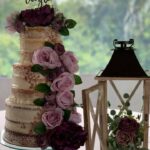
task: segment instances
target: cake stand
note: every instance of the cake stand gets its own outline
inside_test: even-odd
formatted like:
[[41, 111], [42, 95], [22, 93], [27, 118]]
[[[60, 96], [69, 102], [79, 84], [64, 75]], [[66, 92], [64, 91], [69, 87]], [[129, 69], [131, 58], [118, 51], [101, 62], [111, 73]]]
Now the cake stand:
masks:
[[[5, 141], [4, 140], [3, 138], [4, 134], [4, 130], [2, 130], [2, 132], [0, 134], [0, 144], [2, 144], [2, 145], [11, 149], [18, 150], [41, 150], [41, 148], [40, 148], [32, 147], [34, 148], [27, 147], [23, 147], [10, 144]], [[48, 147], [48, 148], [44, 150], [52, 150], [52, 148]]]

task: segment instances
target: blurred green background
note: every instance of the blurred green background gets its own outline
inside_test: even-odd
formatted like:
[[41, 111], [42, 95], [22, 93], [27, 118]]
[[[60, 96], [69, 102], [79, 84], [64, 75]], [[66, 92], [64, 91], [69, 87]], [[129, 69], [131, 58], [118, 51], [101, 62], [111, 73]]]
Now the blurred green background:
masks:
[[[64, 44], [67, 50], [70, 50], [75, 52], [79, 60], [80, 68], [80, 73], [85, 74], [97, 74], [100, 70], [104, 68], [108, 62], [113, 52], [109, 50], [113, 48], [112, 42], [114, 39], [127, 40], [131, 38], [135, 39], [136, 54], [145, 70], [150, 70], [150, 6], [150, 0], [59, 0], [53, 2], [58, 9], [64, 13], [66, 17], [75, 19], [78, 23], [75, 29], [72, 29], [69, 37], [63, 37]], [[0, 76], [12, 76], [12, 64], [18, 61], [19, 53], [19, 39], [18, 34], [10, 34], [5, 31], [6, 18], [10, 13], [15, 11], [19, 11], [28, 7], [33, 7], [33, 6], [25, 4], [25, 0], [0, 0], [0, 64]]]

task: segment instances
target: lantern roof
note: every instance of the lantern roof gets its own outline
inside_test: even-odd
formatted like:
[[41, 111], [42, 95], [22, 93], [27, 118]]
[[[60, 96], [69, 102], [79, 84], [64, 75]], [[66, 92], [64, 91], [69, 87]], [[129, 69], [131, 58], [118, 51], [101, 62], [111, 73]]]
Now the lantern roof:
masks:
[[116, 38], [113, 43], [115, 48], [113, 49], [114, 51], [112, 56], [109, 62], [103, 72], [99, 75], [96, 76], [99, 77], [131, 77], [143, 78], [148, 77], [147, 75], [141, 66], [134, 52], [134, 47], [133, 49], [134, 41], [135, 40], [131, 39], [128, 41], [118, 41]]

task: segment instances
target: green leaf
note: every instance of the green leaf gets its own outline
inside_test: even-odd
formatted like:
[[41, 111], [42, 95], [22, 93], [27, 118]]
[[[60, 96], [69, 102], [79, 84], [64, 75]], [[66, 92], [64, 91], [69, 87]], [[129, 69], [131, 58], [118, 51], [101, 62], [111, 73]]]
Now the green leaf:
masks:
[[127, 99], [128, 97], [129, 99], [129, 94], [127, 93], [126, 93], [122, 96]]
[[111, 110], [110, 113], [110, 114], [114, 116], [116, 113], [116, 111], [115, 110]]
[[53, 44], [49, 42], [45, 42], [44, 45], [53, 49], [54, 48], [54, 44]]
[[65, 110], [67, 109], [63, 110], [64, 112], [64, 120], [68, 121], [70, 117], [71, 111], [72, 110]]
[[71, 90], [71, 92], [75, 98], [75, 91], [73, 90]]
[[43, 68], [43, 67], [38, 64], [36, 64], [32, 66], [31, 69], [32, 72], [39, 72], [44, 69]]
[[40, 135], [45, 133], [46, 131], [46, 126], [41, 122], [37, 124], [36, 125], [34, 129], [34, 131], [36, 134], [40, 134]]
[[127, 115], [132, 115], [132, 111], [131, 110], [127, 110]]
[[66, 36], [70, 35], [69, 34], [69, 29], [68, 31], [67, 27], [62, 27], [59, 31], [61, 35]]
[[44, 76], [50, 75], [50, 73], [51, 73], [56, 69], [44, 69], [46, 70], [41, 70], [40, 73]]
[[39, 84], [35, 87], [35, 91], [36, 90], [43, 93], [49, 93], [51, 90], [49, 86], [45, 83], [41, 83]]
[[45, 102], [45, 99], [41, 98], [36, 99], [34, 100], [34, 104], [37, 106], [44, 106]]
[[110, 101], [107, 101], [108, 107], [111, 107], [111, 105]]
[[80, 76], [78, 75], [74, 75], [75, 83], [77, 85], [82, 83], [82, 80]]
[[129, 107], [130, 106], [130, 102], [127, 101], [125, 104], [126, 107]]
[[65, 22], [65, 26], [68, 28], [70, 28], [70, 29], [75, 27], [77, 23], [75, 20], [71, 19], [67, 19]]

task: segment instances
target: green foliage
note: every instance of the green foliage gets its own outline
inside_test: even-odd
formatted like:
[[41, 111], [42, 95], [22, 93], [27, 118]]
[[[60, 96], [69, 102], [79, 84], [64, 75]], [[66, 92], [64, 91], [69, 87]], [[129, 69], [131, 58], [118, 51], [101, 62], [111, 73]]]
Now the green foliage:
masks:
[[34, 129], [34, 132], [39, 135], [41, 135], [45, 133], [46, 131], [46, 126], [41, 122], [39, 123], [37, 123]]
[[37, 98], [39, 99], [34, 100], [34, 104], [37, 106], [44, 106], [45, 102], [45, 99], [41, 98]]
[[68, 121], [70, 117], [71, 113], [71, 110], [69, 110], [65, 109], [64, 112], [64, 120]]
[[75, 83], [77, 85], [82, 83], [82, 80], [80, 76], [78, 75], [74, 75]]
[[41, 83], [37, 85], [36, 84], [35, 90], [40, 91], [38, 92], [46, 93], [44, 94], [51, 92], [50, 86], [49, 86], [45, 83]]

